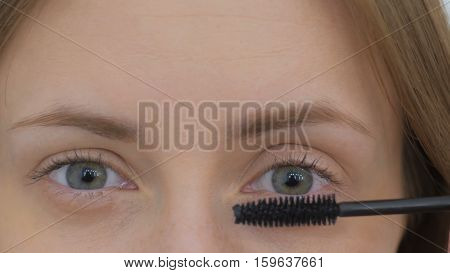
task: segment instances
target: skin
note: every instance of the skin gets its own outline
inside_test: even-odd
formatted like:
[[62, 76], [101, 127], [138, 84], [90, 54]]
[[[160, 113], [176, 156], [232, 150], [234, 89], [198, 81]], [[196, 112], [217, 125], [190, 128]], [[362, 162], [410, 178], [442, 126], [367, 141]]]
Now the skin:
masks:
[[[159, 102], [172, 100], [143, 81], [181, 101], [228, 100], [267, 102], [323, 71], [327, 71], [281, 98], [282, 102], [324, 101], [361, 121], [370, 133], [366, 135], [345, 124], [326, 122], [303, 127], [311, 145], [310, 154], [339, 179], [340, 184], [322, 187], [319, 192], [336, 192], [338, 200], [399, 198], [404, 196], [401, 155], [401, 125], [397, 118], [395, 99], [389, 104], [385, 93], [392, 94], [392, 87], [384, 69], [378, 71], [387, 82], [383, 88], [378, 80], [367, 51], [329, 70], [334, 65], [364, 46], [344, 5], [338, 1], [254, 1], [136, 1], [127, 5], [122, 1], [43, 1], [31, 13], [41, 24], [28, 20], [24, 21], [2, 52], [0, 63], [0, 171], [2, 175], [0, 197], [0, 250], [18, 252], [257, 252], [395, 252], [404, 231], [405, 220], [403, 216], [343, 218], [334, 226], [267, 229], [235, 225], [231, 208], [234, 204], [277, 194], [243, 191], [273, 158], [267, 151], [243, 151], [239, 148], [227, 153], [220, 148], [212, 152], [205, 152], [196, 147], [177, 156], [178, 150], [139, 151], [134, 143], [105, 138], [75, 127], [29, 126], [11, 129], [17, 122], [57, 106], [69, 107], [123, 120], [130, 124], [137, 124], [137, 101], [148, 100]], [[91, 149], [102, 152], [128, 173], [139, 174], [152, 169], [134, 180], [139, 190], [119, 190], [75, 213], [73, 211], [93, 200], [93, 196], [81, 195], [76, 198], [69, 188], [60, 191], [48, 177], [30, 185], [27, 174], [53, 155], [75, 149]], [[217, 123], [221, 133], [225, 128], [222, 116]], [[41, 229], [35, 237], [23, 240]], [[302, 153], [298, 142], [296, 154]]]

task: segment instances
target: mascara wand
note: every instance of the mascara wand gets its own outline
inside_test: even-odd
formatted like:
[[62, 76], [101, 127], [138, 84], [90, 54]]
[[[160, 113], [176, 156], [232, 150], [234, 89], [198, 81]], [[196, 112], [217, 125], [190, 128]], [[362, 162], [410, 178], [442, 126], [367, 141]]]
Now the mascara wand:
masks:
[[337, 217], [365, 216], [415, 213], [434, 212], [442, 210], [450, 210], [450, 195], [446, 196], [427, 197], [410, 199], [375, 200], [371, 201], [351, 202], [346, 202], [336, 203], [334, 194], [332, 195], [319, 195], [278, 198], [263, 199], [256, 202], [251, 202], [233, 206], [233, 210], [236, 224], [244, 224], [267, 227], [278, 226], [324, 225], [328, 225], [335, 224]]

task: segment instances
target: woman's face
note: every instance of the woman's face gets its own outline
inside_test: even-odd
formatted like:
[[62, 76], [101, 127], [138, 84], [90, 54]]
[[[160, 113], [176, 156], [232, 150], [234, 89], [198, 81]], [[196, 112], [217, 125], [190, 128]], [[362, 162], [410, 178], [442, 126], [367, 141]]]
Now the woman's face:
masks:
[[[286, 194], [310, 194], [335, 193], [338, 201], [394, 198], [403, 197], [400, 124], [394, 112], [395, 102], [389, 103], [385, 95], [393, 89], [384, 75], [383, 86], [372, 67], [368, 51], [347, 58], [366, 45], [359, 37], [347, 9], [339, 1], [257, 1], [253, 0], [241, 1], [90, 1], [45, 1], [32, 11], [33, 20], [26, 19], [3, 50], [0, 65], [0, 173], [0, 250], [20, 251], [189, 252], [348, 252], [396, 251], [406, 221], [402, 216], [339, 218], [335, 226], [262, 228], [234, 224], [231, 206], [237, 203]], [[216, 121], [218, 148], [210, 152], [196, 146], [184, 153], [179, 149], [139, 149], [135, 139], [138, 123], [138, 102], [186, 101], [196, 104], [201, 101], [266, 103], [276, 98], [280, 102], [312, 103], [311, 120], [300, 125], [305, 137], [296, 142], [281, 138], [259, 150], [224, 149], [224, 131], [229, 127], [222, 112]], [[289, 168], [312, 175], [306, 188], [286, 187], [283, 174]], [[281, 127], [254, 135], [241, 135], [237, 137], [257, 138], [287, 128]], [[180, 135], [174, 132], [164, 135], [165, 140]], [[233, 119], [232, 126], [242, 126], [241, 120]], [[170, 125], [167, 118], [160, 123]]]

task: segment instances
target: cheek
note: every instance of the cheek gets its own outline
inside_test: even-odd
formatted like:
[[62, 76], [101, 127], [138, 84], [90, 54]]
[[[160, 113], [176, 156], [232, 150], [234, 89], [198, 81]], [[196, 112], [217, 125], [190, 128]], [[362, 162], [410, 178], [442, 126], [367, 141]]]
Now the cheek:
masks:
[[345, 244], [349, 244], [349, 251], [366, 252], [396, 252], [402, 237], [406, 229], [406, 216], [402, 215], [384, 215], [382, 216], [374, 216], [362, 217], [346, 218], [340, 219], [344, 225], [348, 226], [347, 242]]
[[0, 226], [0, 250], [6, 249], [21, 241], [25, 238], [34, 233], [49, 223], [50, 219], [46, 216], [39, 203], [37, 203], [31, 198], [27, 198], [26, 190], [22, 180], [14, 179], [7, 175], [4, 175], [0, 182], [1, 189], [0, 192], [0, 213], [1, 217]]
[[[121, 234], [129, 228], [125, 225], [131, 222], [130, 217], [134, 216], [136, 212], [142, 210], [143, 201], [141, 197], [133, 196], [138, 194], [131, 192], [117, 192], [103, 200], [99, 200], [97, 204], [93, 204], [82, 210], [81, 198], [78, 202], [67, 203], [64, 196], [60, 196], [55, 199], [55, 195], [49, 195], [51, 191], [45, 192], [46, 185], [45, 181], [40, 181], [33, 185], [25, 186], [23, 181], [11, 179], [2, 179], [0, 183], [1, 187], [0, 194], [0, 213], [1, 217], [0, 226], [0, 250], [6, 250], [34, 234], [37, 234], [11, 250], [12, 252], [25, 251], [23, 252], [48, 251], [56, 252], [63, 251], [77, 251], [77, 248], [85, 251], [89, 249], [94, 250], [98, 247], [105, 246], [115, 238], [121, 237], [123, 244], [125, 240]], [[129, 240], [138, 239], [135, 232], [129, 235]], [[148, 213], [155, 213], [147, 208]], [[135, 228], [142, 229], [142, 224]], [[83, 200], [84, 204], [90, 200]], [[148, 223], [151, 219], [145, 218]], [[112, 251], [106, 248], [103, 251]]]

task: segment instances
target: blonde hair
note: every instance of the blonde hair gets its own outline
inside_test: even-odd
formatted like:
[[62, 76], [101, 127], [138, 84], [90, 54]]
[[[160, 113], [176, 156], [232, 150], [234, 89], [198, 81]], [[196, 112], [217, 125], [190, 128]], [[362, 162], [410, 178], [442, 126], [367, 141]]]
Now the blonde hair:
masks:
[[[396, 97], [401, 107], [401, 114], [403, 118], [405, 186], [410, 196], [425, 196], [449, 194], [450, 169], [450, 125], [450, 68], [449, 63], [450, 41], [449, 27], [440, 0], [412, 0], [408, 1], [398, 0], [346, 0], [347, 5], [365, 37], [379, 51], [395, 87]], [[424, 251], [429, 252], [440, 251], [447, 248], [450, 216], [442, 214], [424, 214], [419, 217], [411, 216], [407, 227], [414, 232], [406, 232], [398, 251]], [[10, 6], [26, 11], [36, 0], [1, 0], [0, 5], [0, 48], [4, 45], [11, 35], [21, 16]], [[422, 239], [422, 237], [432, 240], [434, 244]]]
[[[366, 1], [346, 0], [348, 6], [370, 45], [379, 52], [395, 87], [396, 99], [400, 105], [403, 122], [405, 185], [411, 197], [421, 196], [444, 195], [449, 194], [450, 169], [450, 57], [450, 33], [449, 26], [442, 4], [439, 0], [412, 0], [408, 1], [394, 0], [370, 0]], [[441, 251], [448, 248], [449, 215], [441, 214], [427, 214], [409, 217], [408, 227], [415, 233], [406, 232], [399, 251]], [[414, 233], [433, 241], [436, 245], [431, 244]]]
[[22, 16], [22, 15], [14, 9], [16, 9], [24, 11], [28, 10], [35, 1], [36, 0], [1, 0], [0, 5], [0, 50], [10, 37], [13, 32], [14, 27], [18, 24]]

